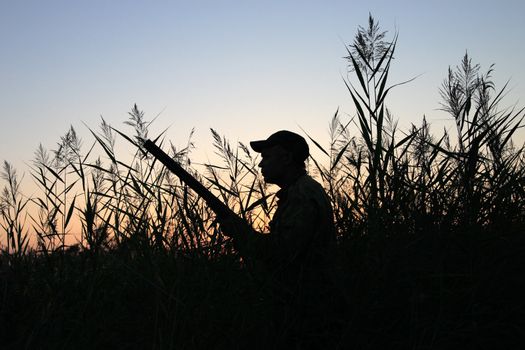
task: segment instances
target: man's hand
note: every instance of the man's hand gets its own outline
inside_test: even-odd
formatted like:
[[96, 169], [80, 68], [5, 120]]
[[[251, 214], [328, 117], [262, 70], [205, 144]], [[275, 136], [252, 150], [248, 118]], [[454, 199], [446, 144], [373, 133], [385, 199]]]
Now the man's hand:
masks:
[[241, 218], [237, 216], [229, 216], [219, 217], [218, 216], [217, 221], [219, 222], [222, 233], [227, 236], [236, 239], [241, 239], [246, 237], [253, 229], [247, 222]]

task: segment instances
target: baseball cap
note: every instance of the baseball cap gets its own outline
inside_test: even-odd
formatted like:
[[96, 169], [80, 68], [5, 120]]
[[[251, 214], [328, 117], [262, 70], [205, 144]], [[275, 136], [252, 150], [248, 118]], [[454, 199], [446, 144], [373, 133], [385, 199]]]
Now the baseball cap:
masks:
[[303, 162], [308, 158], [309, 154], [309, 148], [307, 143], [305, 139], [301, 136], [295, 133], [285, 130], [281, 130], [276, 132], [270, 136], [265, 140], [251, 141], [250, 144], [251, 148], [256, 152], [260, 153], [265, 149], [278, 145], [291, 152], [296, 161]]

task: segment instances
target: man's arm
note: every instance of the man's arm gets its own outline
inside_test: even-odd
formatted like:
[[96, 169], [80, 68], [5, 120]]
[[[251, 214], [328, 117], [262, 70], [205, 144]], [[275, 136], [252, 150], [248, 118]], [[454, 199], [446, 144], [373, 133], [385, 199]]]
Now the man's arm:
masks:
[[280, 266], [296, 262], [311, 253], [320, 240], [319, 234], [321, 222], [320, 218], [321, 208], [315, 200], [301, 196], [297, 196], [294, 198], [290, 198], [285, 205], [277, 211], [271, 224], [269, 234], [264, 234], [256, 231], [243, 220], [228, 219], [220, 221], [222, 231], [227, 235], [233, 238], [236, 249], [240, 252], [243, 257], [262, 261], [273, 266]]

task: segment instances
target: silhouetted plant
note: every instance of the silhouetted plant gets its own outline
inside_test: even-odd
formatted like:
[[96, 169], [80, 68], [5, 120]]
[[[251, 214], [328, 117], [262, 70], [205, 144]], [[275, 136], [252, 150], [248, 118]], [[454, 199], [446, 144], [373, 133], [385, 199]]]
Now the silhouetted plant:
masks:
[[23, 197], [20, 191], [20, 181], [16, 171], [9, 162], [4, 161], [0, 174], [0, 178], [7, 182], [0, 195], [0, 226], [6, 235], [6, 244], [5, 253], [15, 258], [19, 258], [25, 255], [28, 249], [29, 239], [29, 233], [25, 227], [26, 216], [27, 216], [25, 209], [29, 201]]
[[[345, 57], [347, 60], [352, 61], [352, 57], [354, 57], [361, 72], [365, 74], [368, 77], [375, 74], [376, 64], [381, 61], [390, 49], [391, 42], [385, 41], [387, 31], [381, 31], [378, 22], [369, 13], [368, 24], [366, 28], [362, 26], [358, 26], [357, 34], [355, 35], [353, 44], [351, 47], [351, 55]], [[350, 72], [355, 72], [356, 70], [353, 62], [349, 67]], [[382, 70], [385, 68], [380, 68], [378, 69]]]
[[[506, 88], [506, 84], [500, 91], [496, 90], [491, 78], [493, 66], [484, 74], [480, 74], [480, 64], [472, 64], [471, 58], [465, 53], [461, 65], [454, 70], [449, 68], [448, 77], [444, 82], [440, 91], [443, 99], [442, 106], [457, 122], [459, 152], [451, 153], [457, 166], [457, 202], [465, 224], [471, 226], [475, 224], [484, 225], [497, 219], [491, 215], [502, 209], [503, 203], [506, 203], [504, 211], [510, 210], [517, 203], [509, 197], [517, 190], [516, 186], [523, 175], [522, 171], [516, 168], [517, 162], [523, 152], [523, 148], [515, 149], [511, 142], [513, 134], [523, 125], [523, 110], [505, 109], [500, 111], [499, 106]], [[498, 206], [493, 202], [497, 198]]]

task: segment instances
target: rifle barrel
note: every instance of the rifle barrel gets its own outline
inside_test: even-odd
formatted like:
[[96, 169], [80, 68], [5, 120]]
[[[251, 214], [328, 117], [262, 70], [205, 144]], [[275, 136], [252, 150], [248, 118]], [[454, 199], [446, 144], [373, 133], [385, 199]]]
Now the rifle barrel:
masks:
[[143, 146], [149, 152], [167, 168], [182, 180], [187, 185], [196, 192], [199, 196], [203, 198], [211, 209], [220, 217], [228, 216], [232, 215], [237, 216], [233, 211], [218, 198], [207, 188], [183, 168], [172, 158], [153, 142], [150, 140], [146, 140]]

